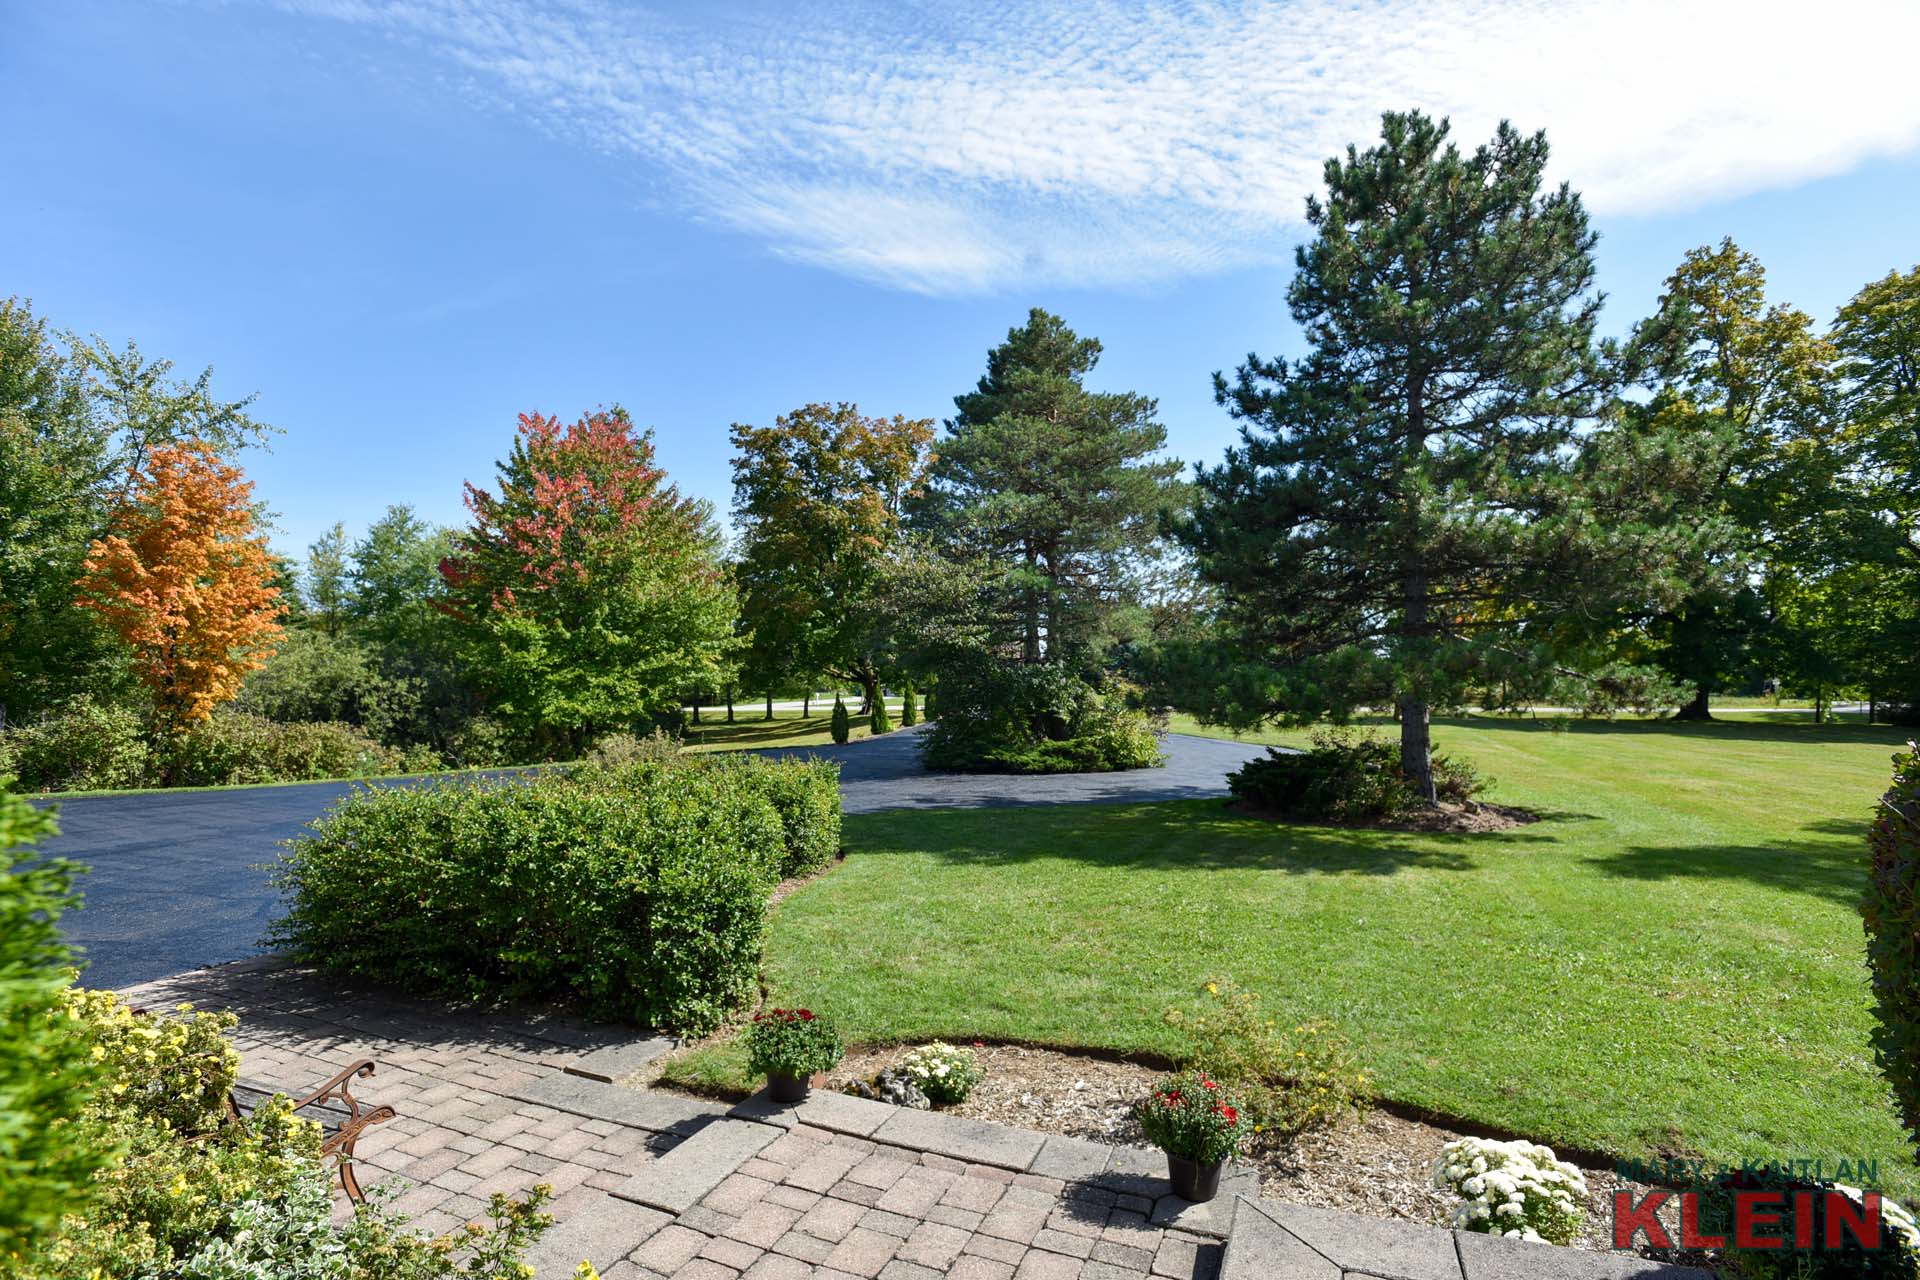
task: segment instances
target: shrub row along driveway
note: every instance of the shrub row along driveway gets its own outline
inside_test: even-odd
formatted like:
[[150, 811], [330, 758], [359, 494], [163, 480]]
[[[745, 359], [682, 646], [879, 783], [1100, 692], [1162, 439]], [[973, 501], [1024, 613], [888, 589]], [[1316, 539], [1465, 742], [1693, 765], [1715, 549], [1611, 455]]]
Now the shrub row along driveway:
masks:
[[[329, 782], [246, 789], [81, 798], [60, 804], [61, 834], [47, 845], [48, 854], [74, 859], [92, 868], [80, 883], [87, 905], [63, 921], [67, 937], [85, 949], [87, 986], [117, 987], [253, 955], [279, 905], [266, 877], [279, 841], [291, 837], [349, 790], [350, 783]], [[1264, 749], [1229, 741], [1170, 734], [1165, 743], [1169, 761], [1164, 769], [1112, 774], [1029, 777], [928, 774], [920, 771], [911, 729], [834, 748], [766, 754], [814, 754], [842, 762], [842, 795], [849, 814], [901, 809], [1189, 799], [1223, 795], [1225, 774]]]

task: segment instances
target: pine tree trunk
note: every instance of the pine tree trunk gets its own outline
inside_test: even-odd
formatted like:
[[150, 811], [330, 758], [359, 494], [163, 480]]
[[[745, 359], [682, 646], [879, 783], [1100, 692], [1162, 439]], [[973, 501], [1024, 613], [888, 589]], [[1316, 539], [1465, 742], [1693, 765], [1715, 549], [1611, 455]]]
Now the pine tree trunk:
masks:
[[1698, 685], [1691, 700], [1677, 711], [1674, 719], [1685, 721], [1708, 721], [1712, 719], [1710, 711], [1710, 691], [1708, 685], [1703, 682]]
[[1437, 792], [1432, 771], [1429, 712], [1428, 703], [1414, 698], [1400, 700], [1400, 745], [1402, 769], [1416, 793], [1429, 804], [1437, 804]]
[[[1039, 606], [1038, 595], [1030, 585], [1022, 589], [1024, 600], [1024, 614], [1023, 661], [1028, 664], [1037, 663], [1040, 659], [1039, 620]], [[1030, 548], [1025, 555], [1026, 566], [1030, 577], [1036, 567], [1036, 556]]]

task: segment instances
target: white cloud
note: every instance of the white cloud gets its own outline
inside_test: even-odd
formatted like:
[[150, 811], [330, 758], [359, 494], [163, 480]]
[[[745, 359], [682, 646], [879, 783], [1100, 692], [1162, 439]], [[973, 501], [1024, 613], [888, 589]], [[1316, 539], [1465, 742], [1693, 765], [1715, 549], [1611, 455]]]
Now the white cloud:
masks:
[[1126, 285], [1276, 258], [1294, 234], [1325, 157], [1375, 136], [1380, 111], [1413, 107], [1451, 116], [1462, 143], [1482, 141], [1500, 118], [1550, 133], [1557, 168], [1599, 213], [1652, 213], [1796, 183], [1920, 144], [1920, 94], [1912, 90], [1910, 50], [1920, 43], [1920, 5], [1911, 0], [1830, 0], [1818, 7], [1753, 0], [1289, 0], [1237, 3], [1051, 0], [1041, 3], [779, 5], [685, 21], [603, 0], [278, 0], [286, 9], [404, 35], [454, 60], [513, 106], [600, 146], [657, 164], [693, 212], [758, 238], [776, 253], [899, 287], [944, 294], [1046, 282]]

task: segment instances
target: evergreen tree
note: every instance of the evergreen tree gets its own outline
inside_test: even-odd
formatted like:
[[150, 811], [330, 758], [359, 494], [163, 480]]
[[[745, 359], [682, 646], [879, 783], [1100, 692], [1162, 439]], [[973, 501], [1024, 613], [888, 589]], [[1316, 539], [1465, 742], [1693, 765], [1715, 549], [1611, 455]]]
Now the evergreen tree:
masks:
[[894, 726], [886, 705], [884, 691], [880, 691], [873, 699], [869, 727], [871, 734], [876, 736], [892, 732]]
[[938, 446], [929, 490], [914, 515], [955, 558], [983, 560], [998, 582], [995, 639], [1017, 647], [1023, 661], [1086, 659], [1140, 628], [1139, 577], [1158, 542], [1160, 514], [1185, 502], [1179, 461], [1159, 456], [1167, 438], [1152, 398], [1129, 392], [1093, 392], [1083, 384], [1103, 350], [1097, 340], [1079, 337], [1057, 316], [1037, 308], [987, 357], [987, 370], [974, 391], [955, 397], [956, 413]]
[[902, 710], [900, 723], [902, 727], [911, 727], [916, 725], [919, 721], [913, 685], [909, 684], [904, 689]]
[[1449, 140], [1447, 123], [1414, 113], [1385, 115], [1380, 144], [1327, 162], [1325, 196], [1306, 205], [1315, 238], [1301, 247], [1287, 301], [1310, 346], [1301, 360], [1249, 358], [1232, 384], [1216, 374], [1216, 395], [1241, 422], [1241, 444], [1199, 478], [1201, 502], [1180, 529], [1204, 579], [1220, 588], [1222, 621], [1230, 637], [1205, 680], [1207, 717], [1240, 724], [1344, 715], [1363, 705], [1395, 705], [1401, 721], [1400, 763], [1416, 791], [1433, 801], [1429, 713], [1511, 673], [1536, 673], [1555, 664], [1551, 622], [1563, 613], [1589, 614], [1617, 590], [1670, 591], [1668, 534], [1602, 502], [1577, 446], [1607, 399], [1611, 374], [1592, 337], [1601, 299], [1593, 289], [1592, 234], [1579, 198], [1567, 187], [1541, 192], [1549, 151], [1543, 133], [1525, 137], [1503, 122], [1490, 143], [1465, 156]]
[[851, 733], [851, 719], [843, 700], [836, 694], [830, 721], [830, 735], [836, 744], [844, 744], [849, 741]]

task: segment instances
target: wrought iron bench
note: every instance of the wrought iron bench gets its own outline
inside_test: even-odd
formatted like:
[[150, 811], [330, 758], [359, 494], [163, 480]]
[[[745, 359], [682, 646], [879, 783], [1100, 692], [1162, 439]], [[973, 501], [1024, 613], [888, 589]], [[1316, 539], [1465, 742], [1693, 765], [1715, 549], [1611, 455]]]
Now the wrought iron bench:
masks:
[[[365, 1198], [354, 1171], [354, 1147], [360, 1135], [371, 1126], [395, 1118], [396, 1112], [388, 1105], [368, 1107], [354, 1096], [351, 1086], [353, 1079], [373, 1076], [375, 1061], [363, 1058], [347, 1066], [313, 1092], [294, 1102], [294, 1111], [320, 1124], [323, 1136], [321, 1154], [335, 1158], [343, 1190], [354, 1204], [363, 1203]], [[227, 1099], [228, 1112], [238, 1121], [276, 1094], [287, 1092], [266, 1082], [237, 1080]]]

